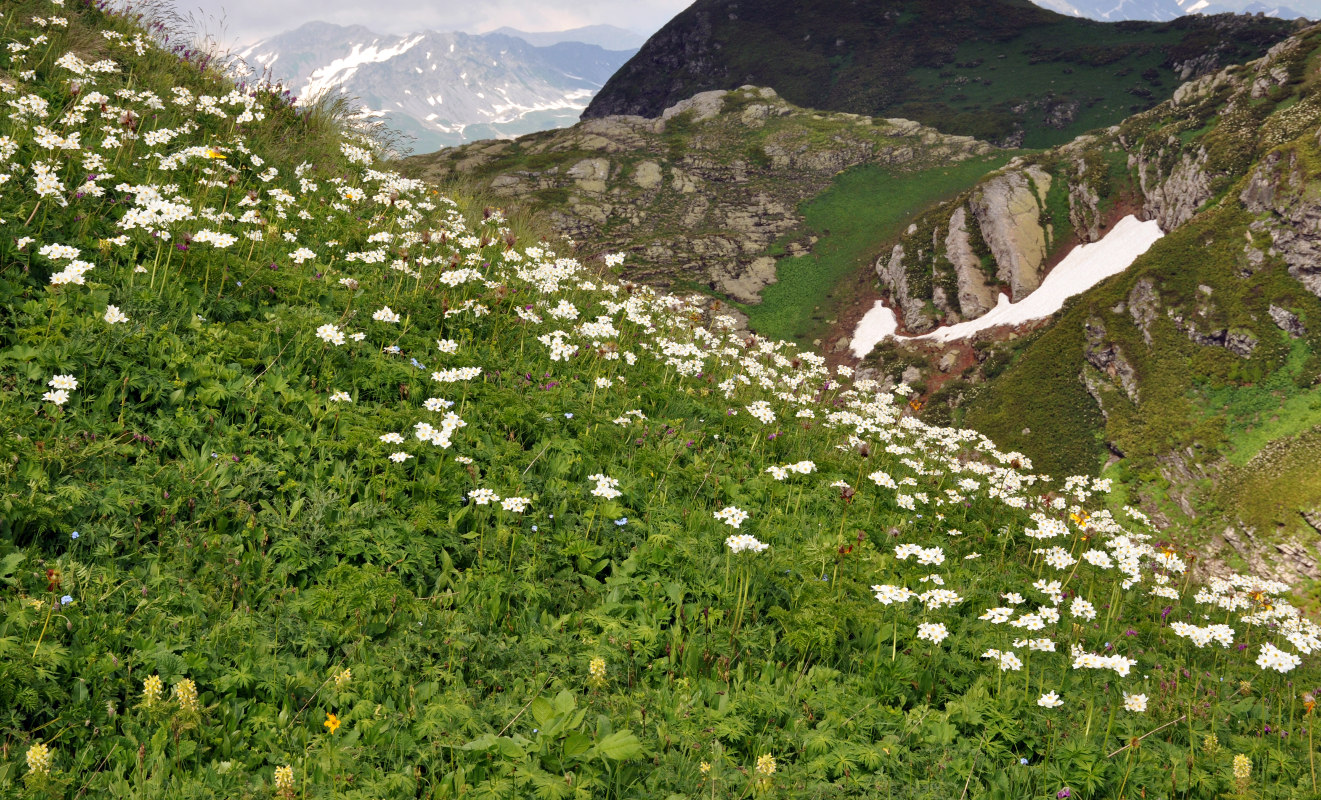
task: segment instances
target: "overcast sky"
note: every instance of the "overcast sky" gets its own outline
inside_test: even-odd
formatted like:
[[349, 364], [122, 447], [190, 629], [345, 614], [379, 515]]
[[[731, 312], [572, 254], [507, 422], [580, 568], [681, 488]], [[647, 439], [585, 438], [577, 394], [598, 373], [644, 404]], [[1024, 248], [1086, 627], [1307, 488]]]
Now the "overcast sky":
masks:
[[686, 0], [175, 0], [177, 9], [184, 14], [206, 19], [206, 33], [220, 34], [227, 45], [243, 45], [315, 20], [347, 25], [359, 24], [379, 33], [405, 33], [423, 30], [485, 32], [505, 25], [525, 31], [555, 31], [596, 24], [610, 24], [648, 36], [693, 1]]

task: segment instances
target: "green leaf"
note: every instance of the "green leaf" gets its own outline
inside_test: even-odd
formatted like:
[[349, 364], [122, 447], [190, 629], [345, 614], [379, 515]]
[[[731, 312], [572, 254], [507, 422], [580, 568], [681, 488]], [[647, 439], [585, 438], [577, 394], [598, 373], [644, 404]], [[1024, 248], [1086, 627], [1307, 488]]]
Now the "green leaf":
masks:
[[636, 736], [627, 730], [621, 730], [606, 736], [598, 742], [596, 748], [599, 755], [610, 760], [620, 761], [638, 758], [642, 755], [643, 749], [641, 743]]
[[550, 722], [557, 716], [554, 707], [551, 702], [539, 696], [532, 701], [530, 708], [533, 717], [537, 722], [539, 728], [546, 729], [550, 727]]

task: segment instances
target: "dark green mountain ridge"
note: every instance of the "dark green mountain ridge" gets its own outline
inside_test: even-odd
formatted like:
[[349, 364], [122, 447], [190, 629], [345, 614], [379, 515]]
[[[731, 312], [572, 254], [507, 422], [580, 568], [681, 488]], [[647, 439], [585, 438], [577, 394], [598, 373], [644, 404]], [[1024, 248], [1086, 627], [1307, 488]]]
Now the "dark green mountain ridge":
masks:
[[699, 0], [661, 29], [607, 83], [584, 112], [584, 119], [631, 113], [654, 118], [666, 108], [701, 91], [751, 85], [771, 87], [791, 103], [817, 109], [913, 119], [948, 133], [971, 135], [994, 143], [1039, 147], [1062, 143], [1089, 129], [1106, 126], [1168, 98], [1181, 80], [1254, 58], [1293, 29], [1291, 22], [1244, 16], [1187, 17], [1168, 23], [1103, 23], [1059, 15], [1024, 0], [977, 2], [894, 0], [879, 2], [804, 0]]

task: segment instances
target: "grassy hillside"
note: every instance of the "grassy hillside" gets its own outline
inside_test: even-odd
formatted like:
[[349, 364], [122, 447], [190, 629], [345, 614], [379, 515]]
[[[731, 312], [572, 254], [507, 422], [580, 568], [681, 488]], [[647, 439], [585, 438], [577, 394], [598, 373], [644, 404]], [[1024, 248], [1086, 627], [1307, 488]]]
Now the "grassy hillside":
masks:
[[0, 216], [0, 707], [0, 796], [44, 798], [723, 797], [1119, 797], [1166, 784], [1185, 798], [1315, 796], [1310, 730], [1319, 630], [1283, 598], [1290, 587], [1238, 574], [1201, 587], [1188, 576], [1190, 554], [1153, 537], [1138, 511], [1106, 512], [1105, 481], [1047, 480], [973, 431], [928, 427], [905, 413], [907, 400], [780, 343], [729, 336], [725, 319], [702, 328], [696, 304], [616, 282], [540, 243], [529, 245], [502, 215], [378, 168], [371, 143], [263, 88], [237, 90], [203, 60], [161, 46], [166, 32], [99, 9], [22, 0], [5, 5]]
[[[760, 305], [746, 307], [750, 328], [770, 337], [807, 343], [822, 336], [837, 310], [849, 301], [840, 290], [860, 270], [868, 270], [877, 253], [896, 238], [921, 210], [969, 188], [988, 172], [1006, 164], [1012, 154], [1001, 152], [952, 164], [911, 171], [889, 170], [877, 167], [861, 167], [839, 174], [826, 191], [801, 206], [804, 224], [792, 234], [800, 239], [804, 232], [818, 240], [810, 253], [781, 259], [777, 265], [778, 282], [766, 288]], [[782, 256], [784, 248], [771, 248], [771, 253]]]
[[705, 90], [752, 84], [772, 87], [791, 102], [815, 108], [914, 119], [948, 132], [1033, 148], [1062, 143], [1086, 131], [1112, 124], [1168, 98], [1188, 76], [1255, 58], [1290, 31], [1290, 23], [1249, 17], [1188, 17], [1169, 23], [1103, 23], [1058, 15], [1023, 0], [966, 3], [953, 0], [887, 0], [883, 2], [786, 2], [779, 0], [701, 0], [676, 16], [606, 83], [583, 114], [586, 119], [620, 113], [653, 116], [679, 100]]

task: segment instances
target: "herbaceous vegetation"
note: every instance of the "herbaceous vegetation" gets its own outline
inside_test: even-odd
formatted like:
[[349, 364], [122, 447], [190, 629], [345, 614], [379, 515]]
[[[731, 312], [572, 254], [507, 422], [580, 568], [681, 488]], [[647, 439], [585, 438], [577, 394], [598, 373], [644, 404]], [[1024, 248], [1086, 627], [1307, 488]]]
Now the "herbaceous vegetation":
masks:
[[928, 426], [909, 415], [906, 386], [890, 392], [780, 342], [735, 336], [691, 302], [601, 277], [612, 264], [579, 264], [514, 228], [505, 217], [386, 170], [376, 141], [334, 114], [295, 108], [277, 87], [237, 84], [163, 23], [69, 0], [8, 2], [0, 23], [0, 419], [0, 797], [203, 797], [1128, 797], [1135, 787], [1182, 797], [1304, 797], [1317, 791], [1311, 750], [1318, 629], [1289, 603], [1289, 586], [1241, 574], [1201, 580], [1136, 510], [1105, 511], [1106, 481], [1045, 476], [973, 431]]

